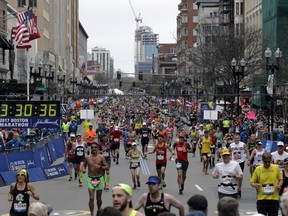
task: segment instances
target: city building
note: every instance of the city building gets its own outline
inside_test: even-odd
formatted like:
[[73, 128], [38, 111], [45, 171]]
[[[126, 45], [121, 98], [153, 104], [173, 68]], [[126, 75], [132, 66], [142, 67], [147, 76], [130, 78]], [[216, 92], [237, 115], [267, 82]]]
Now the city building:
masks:
[[175, 74], [176, 70], [177, 62], [177, 53], [176, 55], [177, 44], [175, 43], [160, 43], [158, 46], [158, 74]]

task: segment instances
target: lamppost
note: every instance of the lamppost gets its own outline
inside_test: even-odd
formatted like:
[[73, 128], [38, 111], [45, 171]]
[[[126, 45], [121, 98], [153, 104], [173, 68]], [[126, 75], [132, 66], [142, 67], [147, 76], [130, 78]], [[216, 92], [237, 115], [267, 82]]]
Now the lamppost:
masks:
[[65, 74], [64, 74], [60, 77], [59, 73], [57, 76], [57, 80], [60, 85], [61, 87], [62, 85], [62, 91], [60, 95], [62, 95], [61, 98], [62, 103], [63, 103], [65, 88]]
[[74, 77], [73, 79], [71, 76], [70, 81], [71, 85], [72, 83], [72, 93], [74, 97], [75, 91], [75, 85], [77, 82], [77, 78]]
[[[31, 78], [33, 78], [33, 84], [35, 91], [43, 91], [42, 88], [42, 75], [41, 73], [43, 65], [41, 60], [38, 64], [38, 71], [35, 67], [34, 63], [30, 62], [29, 64], [30, 70], [29, 74], [30, 80], [29, 78], [29, 83], [31, 82]], [[29, 98], [30, 92], [30, 85], [27, 85], [27, 98]], [[34, 71], [33, 69], [34, 67]]]
[[[270, 106], [268, 120], [268, 129], [271, 133], [271, 139], [273, 139], [273, 135], [274, 121], [274, 74], [275, 70], [279, 71], [279, 66], [280, 60], [282, 56], [282, 52], [278, 47], [275, 52], [276, 64], [272, 63], [272, 64], [269, 63], [270, 59], [272, 56], [272, 51], [268, 47], [264, 53], [264, 54], [266, 58], [266, 70], [268, 77], [268, 82], [267, 91], [270, 96], [269, 98], [269, 102]], [[271, 118], [271, 126], [270, 123], [270, 116]]]
[[235, 83], [237, 83], [237, 88], [237, 116], [241, 115], [240, 114], [240, 76], [243, 77], [244, 75], [244, 74], [246, 63], [245, 59], [243, 57], [240, 61], [240, 68], [236, 68], [237, 64], [237, 62], [235, 58], [233, 58], [231, 62], [232, 70], [233, 70], [233, 74], [235, 78]]

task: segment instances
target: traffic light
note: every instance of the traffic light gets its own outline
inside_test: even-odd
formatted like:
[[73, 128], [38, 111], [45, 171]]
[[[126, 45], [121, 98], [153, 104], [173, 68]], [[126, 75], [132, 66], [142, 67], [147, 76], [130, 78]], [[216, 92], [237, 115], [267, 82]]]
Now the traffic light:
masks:
[[134, 81], [132, 85], [134, 88], [136, 85], [136, 83]]
[[185, 90], [181, 89], [181, 94], [182, 96], [185, 95]]
[[139, 80], [143, 80], [143, 72], [139, 72]]
[[119, 86], [121, 89], [122, 85], [122, 81], [119, 81]]
[[117, 80], [121, 80], [121, 71], [117, 71]]

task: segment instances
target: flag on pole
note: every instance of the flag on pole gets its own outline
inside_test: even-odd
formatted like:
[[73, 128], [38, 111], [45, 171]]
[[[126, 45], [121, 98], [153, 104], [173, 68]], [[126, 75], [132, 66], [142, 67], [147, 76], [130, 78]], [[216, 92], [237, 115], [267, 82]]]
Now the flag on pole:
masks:
[[268, 78], [267, 87], [266, 88], [267, 92], [271, 97], [273, 95], [273, 91], [274, 81], [274, 74], [270, 74]]
[[87, 76], [87, 73], [86, 66], [85, 61], [82, 65], [80, 72], [82, 76], [82, 80], [83, 79]]
[[192, 107], [192, 103], [189, 101], [185, 101], [185, 106], [188, 107]]
[[30, 41], [35, 39], [40, 38], [39, 29], [38, 31], [35, 15], [32, 10], [29, 10], [24, 12], [18, 13], [16, 17], [18, 21], [18, 25], [16, 27], [12, 27], [12, 37], [17, 43], [16, 47], [19, 48], [26, 48], [28, 49], [32, 47], [29, 43]]

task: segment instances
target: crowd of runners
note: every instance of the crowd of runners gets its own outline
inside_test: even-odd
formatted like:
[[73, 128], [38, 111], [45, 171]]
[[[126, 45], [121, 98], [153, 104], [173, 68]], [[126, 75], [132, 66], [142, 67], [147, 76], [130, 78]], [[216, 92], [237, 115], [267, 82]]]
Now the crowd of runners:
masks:
[[[76, 111], [71, 109], [72, 120], [68, 119], [62, 124], [62, 132], [69, 137], [66, 143], [65, 159], [69, 164], [69, 181], [77, 179], [79, 187], [83, 187], [83, 175], [87, 172], [86, 184], [89, 192], [89, 207], [92, 216], [95, 211], [94, 205], [96, 196], [97, 210], [102, 208], [102, 190], [112, 190], [113, 203], [118, 209], [120, 204], [118, 190], [122, 191], [131, 196], [133, 189], [141, 187], [140, 174], [140, 160], [155, 159], [155, 165], [158, 176], [152, 176], [148, 179], [149, 193], [140, 198], [134, 209], [144, 208], [146, 215], [157, 215], [170, 209], [170, 205], [179, 209], [179, 215], [184, 215], [183, 205], [174, 197], [168, 194], [163, 198], [163, 193], [158, 193], [161, 189], [166, 187], [165, 174], [168, 160], [175, 160], [177, 172], [177, 181], [180, 195], [184, 192], [186, 180], [186, 174], [189, 164], [188, 154], [191, 153], [193, 158], [198, 153], [203, 164], [202, 172], [208, 175], [210, 169], [213, 178], [218, 180], [218, 193], [219, 199], [229, 196], [240, 200], [242, 196], [243, 167], [248, 166], [251, 176], [244, 176], [250, 179], [251, 186], [256, 188], [258, 192], [257, 209], [259, 213], [271, 215], [278, 215], [279, 202], [279, 196], [286, 192], [288, 184], [288, 153], [285, 152], [286, 136], [281, 130], [277, 136], [277, 150], [271, 154], [264, 149], [261, 140], [263, 133], [267, 132], [261, 118], [252, 120], [247, 118], [243, 115], [236, 118], [225, 112], [219, 113], [218, 120], [212, 121], [200, 119], [196, 109], [187, 110], [191, 119], [182, 118], [174, 105], [162, 106], [157, 98], [151, 97], [118, 97], [105, 101], [100, 105], [91, 104], [90, 108], [94, 110], [97, 118], [96, 123], [86, 119], [82, 125], [84, 133], [79, 133], [79, 128], [69, 129], [76, 116]], [[126, 184], [120, 184], [116, 187], [109, 187], [111, 166], [117, 166], [120, 162], [119, 158], [126, 158], [129, 162], [129, 167], [131, 175], [131, 182]], [[162, 203], [162, 208], [149, 210], [155, 214], [149, 213], [148, 205], [158, 204], [161, 199], [169, 199], [169, 206]], [[124, 152], [119, 150], [123, 144]], [[153, 198], [153, 194], [158, 196]]]

